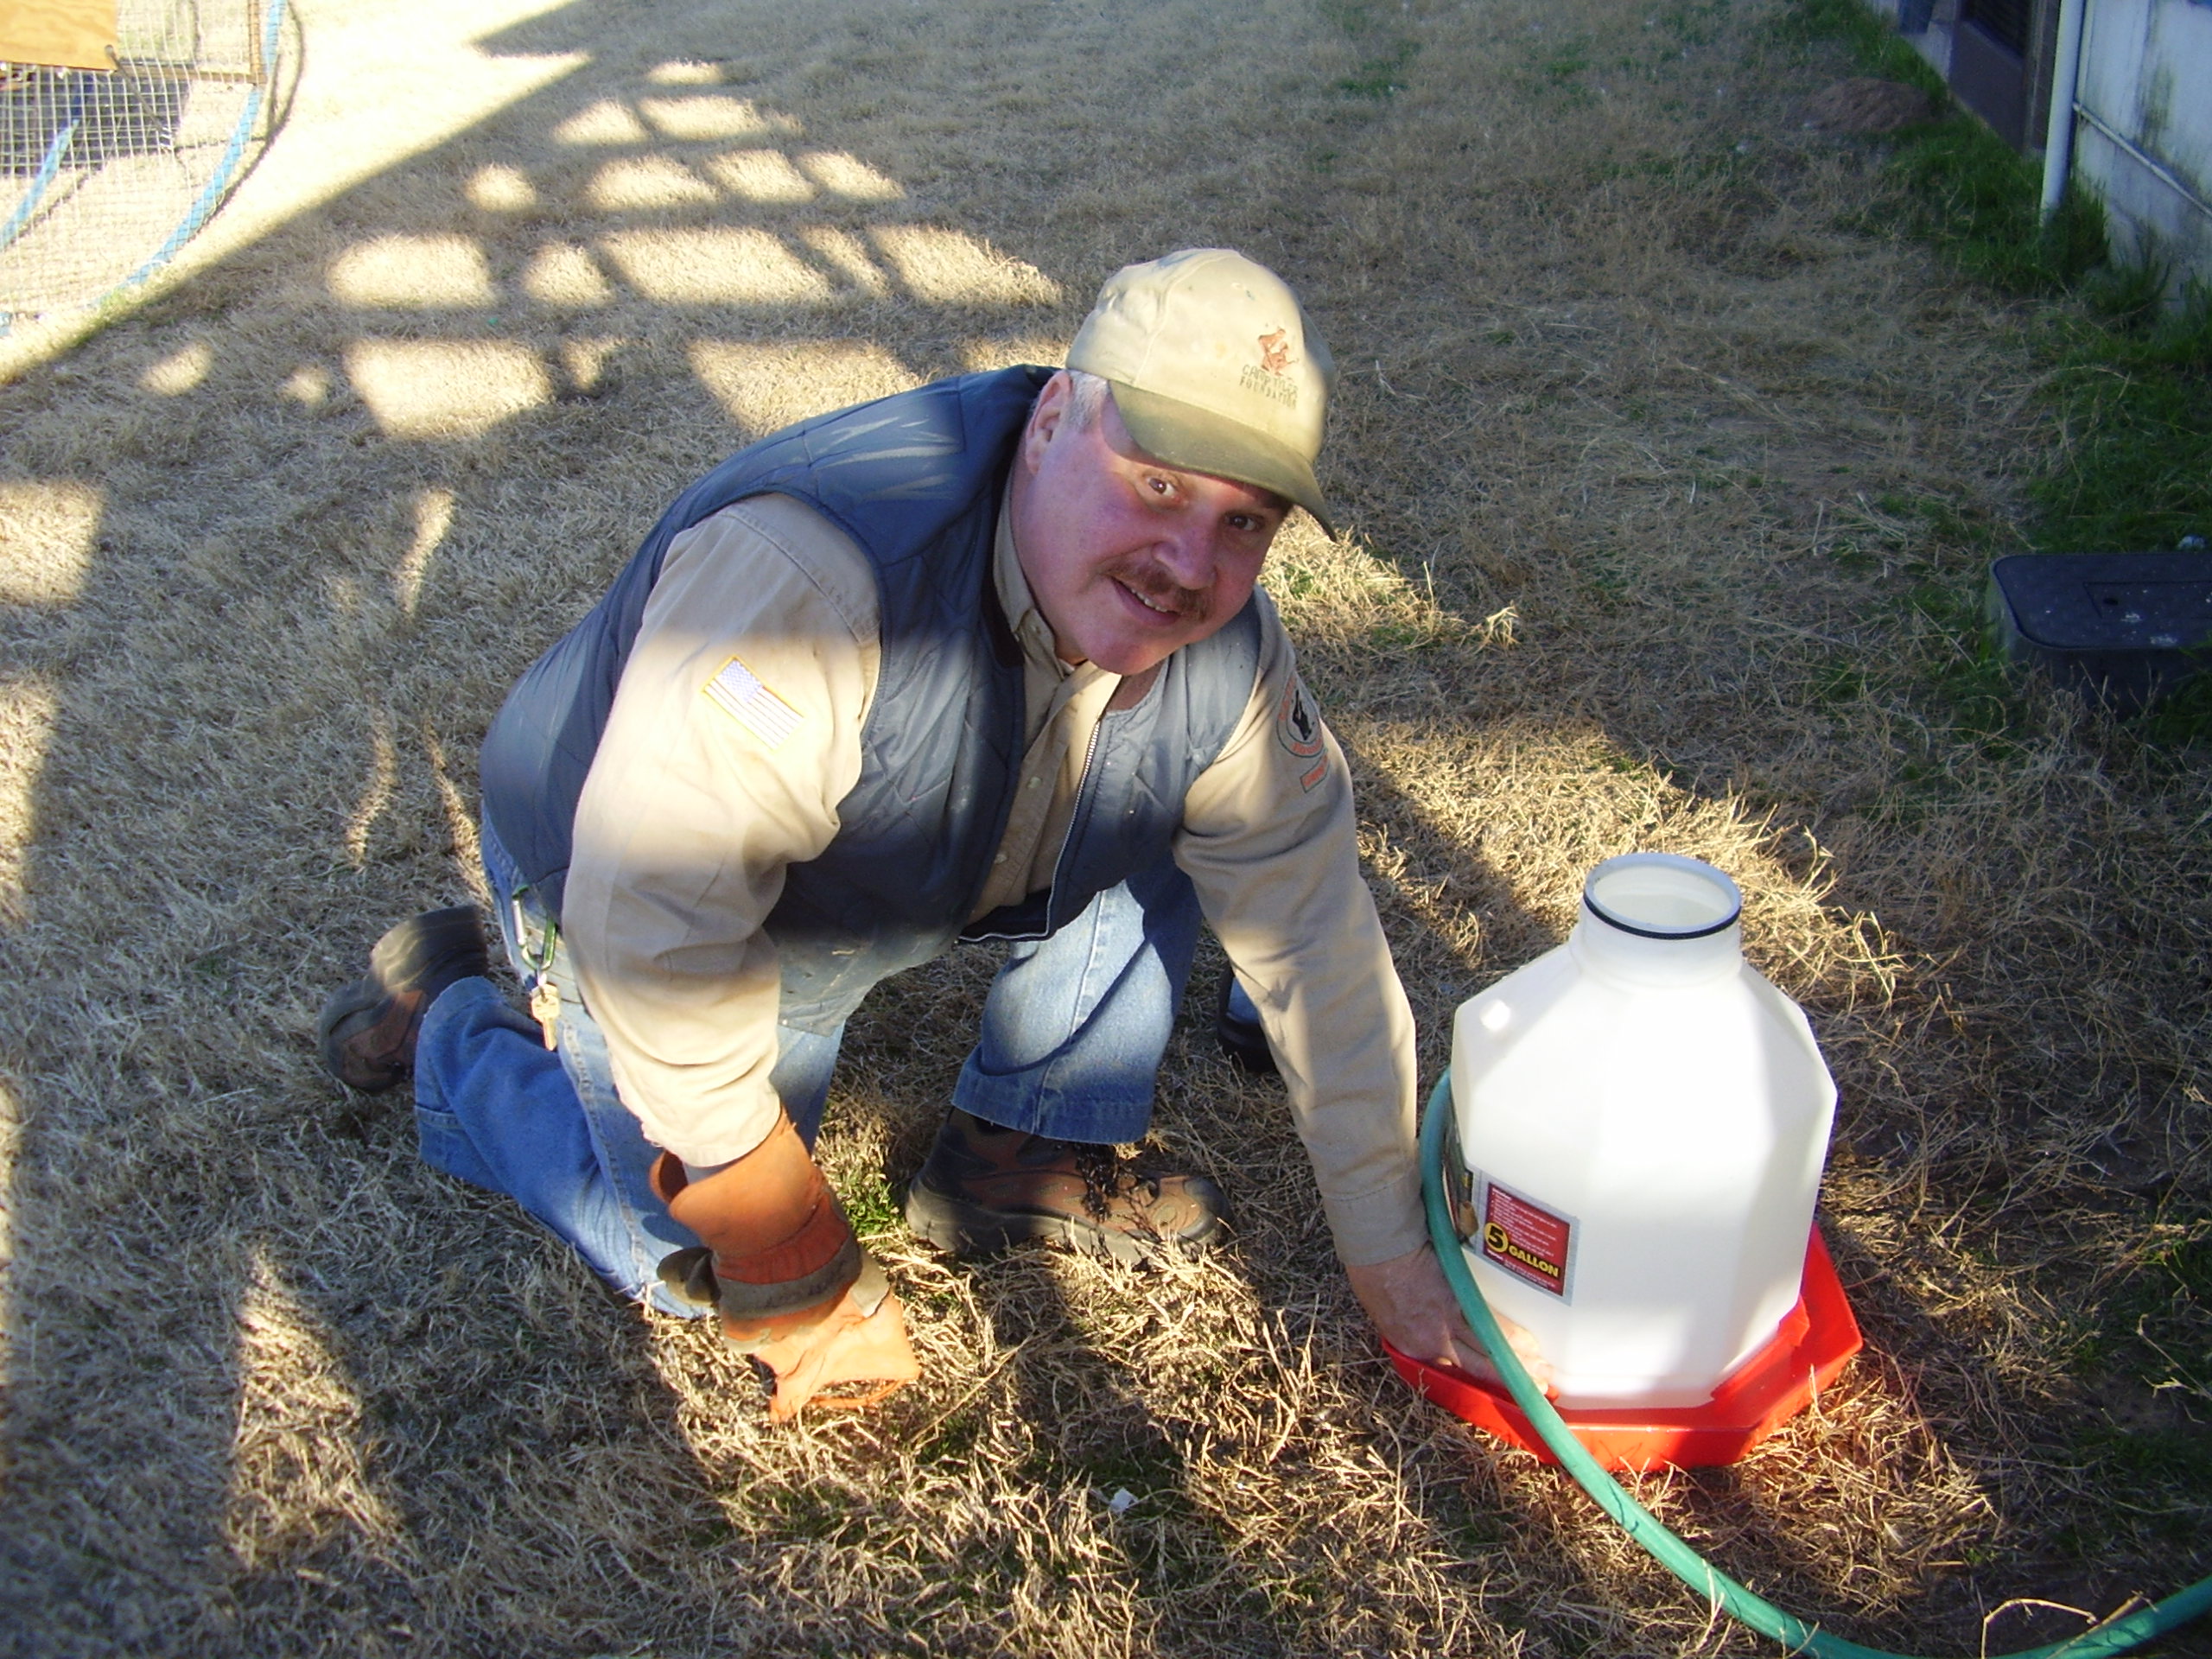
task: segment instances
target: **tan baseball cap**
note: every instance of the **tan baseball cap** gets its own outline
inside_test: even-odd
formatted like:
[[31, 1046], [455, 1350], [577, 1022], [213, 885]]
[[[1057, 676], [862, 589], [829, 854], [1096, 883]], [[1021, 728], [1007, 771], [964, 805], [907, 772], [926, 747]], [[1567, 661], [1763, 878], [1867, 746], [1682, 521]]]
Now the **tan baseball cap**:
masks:
[[1274, 492], [1306, 508], [1332, 537], [1335, 532], [1312, 465], [1321, 446], [1327, 401], [1336, 377], [1332, 358], [1289, 289], [1275, 274], [1231, 250], [1193, 248], [1124, 268], [1109, 278], [1069, 349], [1066, 365], [1107, 379], [1129, 435], [1150, 454], [1173, 467], [1229, 478]]

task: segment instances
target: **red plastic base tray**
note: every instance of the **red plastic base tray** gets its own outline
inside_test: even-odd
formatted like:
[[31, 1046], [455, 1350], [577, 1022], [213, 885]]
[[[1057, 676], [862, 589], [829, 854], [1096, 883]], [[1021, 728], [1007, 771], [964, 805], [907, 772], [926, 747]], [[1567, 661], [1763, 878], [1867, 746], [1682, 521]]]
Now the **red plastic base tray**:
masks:
[[[1800, 1300], [1769, 1342], [1721, 1382], [1708, 1402], [1693, 1407], [1583, 1410], [1561, 1414], [1579, 1440], [1605, 1468], [1643, 1471], [1665, 1465], [1690, 1467], [1733, 1463], [1803, 1408], [1835, 1377], [1862, 1344], [1861, 1335], [1817, 1226], [1809, 1236]], [[1383, 1344], [1401, 1377], [1416, 1391], [1481, 1428], [1549, 1464], [1557, 1461], [1501, 1384], [1484, 1382], [1452, 1366], [1430, 1364], [1402, 1355], [1386, 1341]]]

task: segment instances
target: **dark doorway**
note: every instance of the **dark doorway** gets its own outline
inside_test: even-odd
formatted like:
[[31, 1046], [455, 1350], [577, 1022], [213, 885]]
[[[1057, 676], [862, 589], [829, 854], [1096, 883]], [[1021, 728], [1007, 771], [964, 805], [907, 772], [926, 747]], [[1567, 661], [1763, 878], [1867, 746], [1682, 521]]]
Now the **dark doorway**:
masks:
[[1983, 118], [2008, 144], [2020, 149], [2025, 137], [2029, 99], [2029, 50], [2032, 18], [2032, 0], [1961, 0], [1948, 75], [1953, 92]]

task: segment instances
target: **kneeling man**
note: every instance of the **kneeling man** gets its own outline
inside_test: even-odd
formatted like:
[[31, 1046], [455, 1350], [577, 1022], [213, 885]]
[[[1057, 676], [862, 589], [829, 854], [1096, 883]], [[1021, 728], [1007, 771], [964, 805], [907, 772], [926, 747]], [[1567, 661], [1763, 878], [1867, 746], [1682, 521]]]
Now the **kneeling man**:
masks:
[[1229, 1036], [1279, 1065], [1341, 1261], [1376, 1326], [1413, 1356], [1478, 1364], [1424, 1236], [1414, 1148], [1413, 1022], [1358, 863], [1348, 773], [1257, 580], [1276, 531], [1297, 506], [1328, 523], [1314, 471], [1333, 367], [1294, 296], [1274, 274], [1230, 251], [1193, 249], [1122, 270], [1108, 282], [1059, 371], [1027, 366], [962, 377], [802, 423], [741, 451], [681, 494], [596, 607], [518, 682], [482, 752], [483, 855], [506, 952], [531, 994], [526, 1019], [494, 990], [477, 912], [466, 906], [403, 922], [323, 1011], [322, 1053], [334, 1076], [371, 1091], [413, 1077], [423, 1155], [453, 1175], [513, 1196], [619, 1290], [673, 1312], [710, 1312], [775, 1374], [779, 1419], [829, 1388], [872, 1382], [871, 1399], [918, 1374], [897, 1300], [858, 1243], [810, 1154], [845, 1022], [878, 981], [973, 940], [1010, 942], [941, 1129], [906, 1199], [917, 1233], [963, 1255], [1038, 1237], [1128, 1260], [1207, 1244], [1224, 1226], [1224, 1197], [1210, 1178], [1119, 1158], [1114, 1147], [1140, 1140], [1203, 918], [1236, 970]]

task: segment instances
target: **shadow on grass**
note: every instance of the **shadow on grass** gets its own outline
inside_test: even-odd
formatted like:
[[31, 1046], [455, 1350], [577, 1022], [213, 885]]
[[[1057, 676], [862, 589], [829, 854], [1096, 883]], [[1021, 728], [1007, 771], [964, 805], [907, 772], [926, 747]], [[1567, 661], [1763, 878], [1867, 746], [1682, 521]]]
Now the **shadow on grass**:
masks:
[[[7, 1508], [0, 1523], [0, 1649], [32, 1654], [520, 1650], [550, 1653], [931, 1644], [925, 1613], [870, 1582], [807, 1576], [852, 1530], [836, 1513], [873, 1429], [764, 1444], [751, 1376], [697, 1338], [617, 1306], [513, 1209], [421, 1166], [405, 1111], [340, 1096], [312, 1058], [315, 1008], [390, 920], [477, 890], [472, 753], [508, 683], [591, 601], [668, 496], [731, 447], [799, 415], [948, 373], [1024, 359], [1068, 327], [1122, 246], [1059, 282], [1007, 257], [881, 166], [753, 88], [725, 14], [599, 11], [570, 4], [483, 41], [493, 54], [583, 54], [572, 72], [467, 132], [335, 197], [5, 390], [5, 508], [40, 549], [7, 579], [8, 826], [25, 850], [7, 868], [5, 1066], [19, 1119], [6, 1201]], [[1240, 1586], [1236, 1552], [1147, 1534], [1139, 1514], [1108, 1572], [1158, 1600], [1163, 1649], [1297, 1649], [1277, 1599]], [[1051, 1490], [1134, 1484], [1172, 1507], [1175, 1444], [1132, 1386], [1084, 1404], [1036, 1378], [1026, 1407], [1046, 1416], [1033, 1478]], [[1024, 1618], [982, 1571], [962, 1640]], [[1002, 1316], [1026, 1350], [1063, 1341], [1051, 1300]], [[930, 21], [868, 18], [884, 76]], [[1331, 1271], [1304, 1214], [1300, 1273]], [[1194, 1592], [1213, 1611], [1179, 1637]], [[827, 22], [812, 45], [852, 44]]]

